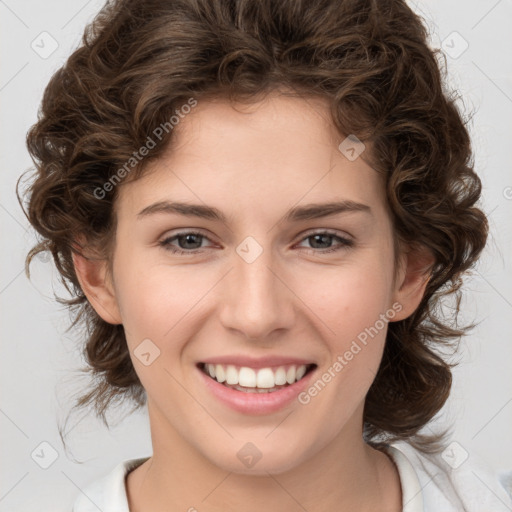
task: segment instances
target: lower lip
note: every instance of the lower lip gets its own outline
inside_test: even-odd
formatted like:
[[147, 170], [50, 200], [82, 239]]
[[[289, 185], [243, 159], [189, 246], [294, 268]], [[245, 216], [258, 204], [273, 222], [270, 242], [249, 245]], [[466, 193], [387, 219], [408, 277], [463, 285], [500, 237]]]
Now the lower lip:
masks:
[[230, 388], [218, 382], [204, 373], [200, 368], [197, 368], [204, 383], [209, 390], [222, 402], [231, 408], [244, 414], [261, 415], [273, 413], [278, 411], [288, 405], [308, 386], [311, 379], [317, 368], [310, 371], [300, 380], [275, 392], [265, 393], [248, 393]]

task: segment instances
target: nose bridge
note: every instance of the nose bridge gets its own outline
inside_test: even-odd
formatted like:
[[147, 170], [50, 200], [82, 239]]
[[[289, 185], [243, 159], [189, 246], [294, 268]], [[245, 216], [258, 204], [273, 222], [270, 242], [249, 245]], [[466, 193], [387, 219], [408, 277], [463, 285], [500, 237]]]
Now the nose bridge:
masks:
[[263, 247], [254, 237], [247, 237], [236, 249], [234, 256], [233, 271], [229, 273], [228, 297], [224, 303], [223, 316], [223, 322], [226, 328], [234, 328], [242, 332], [251, 339], [265, 339], [276, 329], [290, 326], [293, 319], [293, 307], [286, 287], [278, 276], [280, 267], [276, 263], [270, 247]]

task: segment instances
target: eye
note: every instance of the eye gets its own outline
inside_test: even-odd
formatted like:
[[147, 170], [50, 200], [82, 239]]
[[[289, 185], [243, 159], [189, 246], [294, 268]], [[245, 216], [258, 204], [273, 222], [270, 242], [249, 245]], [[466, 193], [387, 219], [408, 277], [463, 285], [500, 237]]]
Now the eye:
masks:
[[[192, 255], [203, 252], [201, 248], [203, 240], [210, 240], [203, 234], [196, 231], [185, 231], [166, 238], [158, 243], [160, 246], [169, 251], [176, 254], [183, 254]], [[335, 233], [327, 231], [320, 231], [311, 233], [302, 239], [302, 242], [309, 241], [314, 248], [305, 250], [316, 253], [328, 253], [342, 250], [354, 246], [354, 241], [348, 238], [340, 236]], [[331, 243], [333, 239], [338, 240], [338, 244], [333, 247], [325, 247]], [[176, 240], [180, 247], [172, 245]]]
[[[173, 253], [182, 254], [194, 254], [202, 251], [198, 249], [198, 245], [200, 248], [202, 239], [208, 239], [205, 235], [199, 232], [193, 231], [187, 231], [178, 233], [159, 242], [159, 245]], [[176, 239], [183, 248], [178, 248], [170, 244], [175, 241]], [[190, 249], [188, 250], [182, 250], [184, 249]]]
[[[302, 241], [313, 240], [313, 249], [314, 250], [308, 249], [309, 252], [321, 253], [329, 253], [343, 250], [354, 246], [354, 241], [348, 238], [340, 236], [335, 233], [327, 231], [320, 231], [308, 234]], [[325, 248], [326, 243], [328, 245], [330, 244], [327, 242], [334, 240], [332, 239], [337, 239], [339, 242], [337, 246]], [[320, 245], [322, 247], [314, 247], [316, 245]]]

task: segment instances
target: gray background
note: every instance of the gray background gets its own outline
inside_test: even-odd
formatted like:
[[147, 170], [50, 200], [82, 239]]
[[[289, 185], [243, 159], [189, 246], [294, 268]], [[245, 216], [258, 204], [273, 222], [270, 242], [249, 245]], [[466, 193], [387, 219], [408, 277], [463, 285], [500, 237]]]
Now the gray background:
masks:
[[[73, 395], [88, 382], [79, 375], [81, 337], [78, 331], [65, 332], [69, 322], [68, 312], [53, 301], [53, 290], [62, 293], [53, 264], [36, 259], [32, 267], [32, 282], [28, 281], [23, 272], [25, 254], [35, 241], [14, 195], [15, 181], [32, 163], [24, 145], [26, 131], [36, 120], [37, 111], [46, 83], [79, 43], [85, 25], [103, 5], [103, 1], [60, 0], [36, 1], [0, 0], [1, 67], [0, 72], [1, 131], [0, 219], [3, 250], [0, 254], [1, 373], [0, 425], [2, 434], [1, 461], [0, 510], [13, 512], [33, 510], [69, 511], [76, 496], [86, 484], [109, 471], [122, 460], [151, 455], [149, 428], [145, 412], [134, 414], [109, 431], [90, 416], [72, 415], [68, 428], [71, 432], [67, 439], [70, 452], [65, 452], [57, 428], [70, 408]], [[446, 50], [451, 86], [462, 90], [467, 111], [476, 111], [471, 126], [477, 169], [484, 182], [483, 207], [490, 217], [491, 233], [489, 245], [472, 278], [466, 281], [465, 320], [480, 320], [479, 326], [461, 344], [460, 365], [455, 371], [453, 392], [437, 423], [441, 425], [454, 423], [453, 440], [471, 457], [483, 457], [495, 471], [512, 471], [512, 364], [512, 280], [510, 269], [512, 250], [512, 58], [511, 36], [512, 4], [510, 0], [471, 0], [464, 2], [445, 2], [430, 0], [409, 3], [426, 20], [431, 30], [432, 45]], [[111, 420], [121, 419], [129, 410], [113, 410]], [[52, 37], [58, 48], [49, 56], [40, 53], [52, 50]]]

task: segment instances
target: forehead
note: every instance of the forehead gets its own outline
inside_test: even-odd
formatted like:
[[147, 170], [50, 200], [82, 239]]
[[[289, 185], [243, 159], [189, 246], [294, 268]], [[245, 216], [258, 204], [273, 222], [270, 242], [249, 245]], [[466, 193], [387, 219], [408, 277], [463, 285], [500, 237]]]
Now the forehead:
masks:
[[232, 103], [221, 99], [199, 102], [191, 112], [183, 117], [173, 133], [174, 137], [162, 157], [149, 163], [141, 179], [126, 184], [121, 187], [119, 209], [137, 212], [151, 202], [171, 199], [214, 205], [225, 212], [228, 208], [256, 213], [260, 216], [273, 211], [277, 214], [281, 206], [342, 200], [371, 203], [377, 208], [384, 207], [383, 178], [363, 159], [366, 148], [360, 156], [351, 160], [338, 148], [346, 137], [337, 132], [331, 120], [327, 101], [319, 98], [301, 98], [274, 94], [252, 104]]

